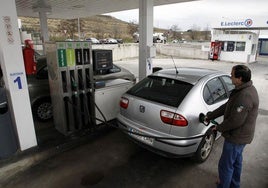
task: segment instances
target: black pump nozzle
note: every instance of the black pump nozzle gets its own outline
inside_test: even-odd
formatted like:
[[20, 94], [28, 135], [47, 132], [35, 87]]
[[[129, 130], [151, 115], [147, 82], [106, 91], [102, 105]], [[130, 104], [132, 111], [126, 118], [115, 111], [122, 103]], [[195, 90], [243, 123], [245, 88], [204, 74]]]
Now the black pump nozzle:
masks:
[[205, 125], [206, 126], [208, 126], [210, 122], [216, 125], [219, 125], [219, 123], [214, 120], [206, 121], [205, 120], [205, 114], [204, 113], [200, 113], [199, 116], [199, 121]]
[[200, 113], [199, 116], [199, 121], [205, 125], [206, 126], [208, 126], [210, 122], [205, 122], [205, 114], [204, 113]]

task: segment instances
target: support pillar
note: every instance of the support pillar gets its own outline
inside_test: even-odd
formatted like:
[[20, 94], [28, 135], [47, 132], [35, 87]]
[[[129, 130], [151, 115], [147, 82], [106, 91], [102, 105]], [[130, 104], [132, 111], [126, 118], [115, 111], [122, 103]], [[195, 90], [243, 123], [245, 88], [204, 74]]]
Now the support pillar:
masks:
[[25, 150], [32, 147], [36, 146], [37, 144], [33, 120], [30, 103], [28, 88], [24, 66], [20, 37], [18, 25], [18, 19], [16, 9], [15, 0], [1, 0], [1, 4], [5, 6], [0, 6], [0, 59], [1, 67], [3, 72], [3, 76], [8, 97], [9, 107], [11, 113], [13, 124], [17, 133], [18, 142], [19, 144], [20, 150]]
[[47, 21], [47, 12], [49, 11], [48, 8], [37, 8], [34, 10], [39, 12], [40, 25], [41, 33], [41, 37], [43, 45], [43, 53], [46, 54], [45, 49], [45, 42], [48, 42], [49, 40], [49, 33]]
[[143, 79], [144, 78], [148, 75], [152, 73], [152, 58], [154, 54], [153, 51], [156, 48], [153, 48], [153, 0], [139, 0], [139, 80]]

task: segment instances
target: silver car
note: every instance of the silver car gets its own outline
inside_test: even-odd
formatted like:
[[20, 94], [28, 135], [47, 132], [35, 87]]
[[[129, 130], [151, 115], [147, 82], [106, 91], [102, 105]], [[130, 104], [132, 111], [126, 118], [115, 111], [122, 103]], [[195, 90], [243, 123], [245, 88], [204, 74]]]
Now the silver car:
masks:
[[[121, 97], [120, 106], [120, 112], [117, 118], [118, 126], [124, 129], [127, 133], [129, 137], [142, 146], [157, 153], [170, 157], [193, 156], [199, 162], [205, 161], [208, 157], [212, 149], [215, 139], [221, 136], [216, 132], [212, 132], [213, 122], [207, 126], [199, 121], [199, 115], [215, 109], [227, 101], [231, 91], [234, 87], [231, 81], [230, 76], [223, 72], [212, 70], [196, 68], [179, 68], [177, 69], [168, 69], [158, 71], [147, 77], [138, 83], [129, 90]], [[222, 122], [222, 116], [214, 121]]]

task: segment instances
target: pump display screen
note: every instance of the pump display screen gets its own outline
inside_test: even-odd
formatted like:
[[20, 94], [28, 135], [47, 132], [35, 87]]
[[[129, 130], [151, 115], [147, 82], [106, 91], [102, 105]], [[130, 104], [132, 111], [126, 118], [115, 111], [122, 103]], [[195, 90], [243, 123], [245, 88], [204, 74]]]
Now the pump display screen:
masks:
[[106, 50], [98, 49], [94, 49], [93, 51], [92, 49], [93, 59], [93, 67], [94, 71], [103, 71], [111, 69], [113, 66], [112, 54], [112, 50]]

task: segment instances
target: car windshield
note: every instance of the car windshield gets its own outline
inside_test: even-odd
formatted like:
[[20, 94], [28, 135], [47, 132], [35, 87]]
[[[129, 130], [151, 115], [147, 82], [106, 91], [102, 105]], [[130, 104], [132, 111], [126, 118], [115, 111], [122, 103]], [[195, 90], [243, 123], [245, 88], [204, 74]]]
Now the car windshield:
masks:
[[132, 95], [156, 102], [175, 107], [178, 107], [179, 105], [193, 86], [191, 84], [177, 80], [162, 77], [154, 76], [148, 76], [148, 77], [144, 79], [127, 91], [127, 93]]

